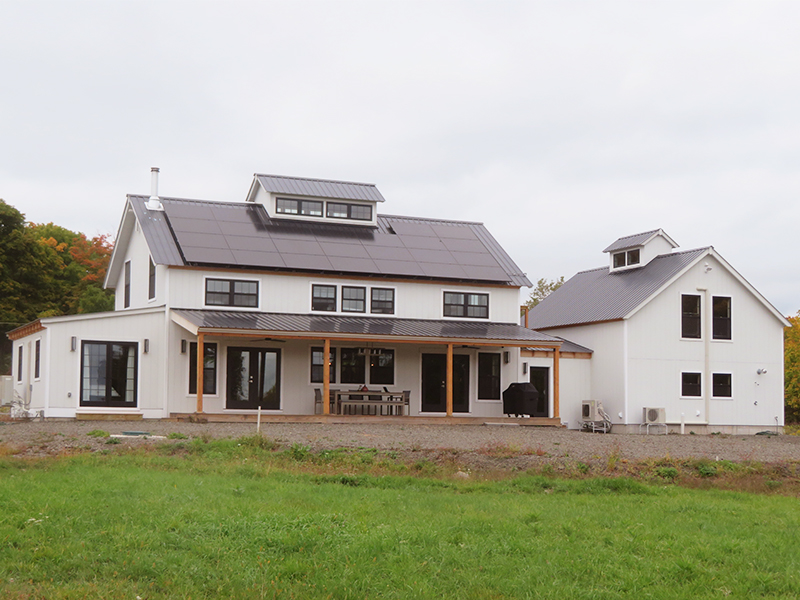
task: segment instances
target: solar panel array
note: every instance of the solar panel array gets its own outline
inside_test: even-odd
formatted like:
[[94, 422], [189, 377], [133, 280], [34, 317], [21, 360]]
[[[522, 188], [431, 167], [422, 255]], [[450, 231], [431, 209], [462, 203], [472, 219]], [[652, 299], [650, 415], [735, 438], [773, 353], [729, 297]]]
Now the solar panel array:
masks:
[[498, 261], [494, 254], [476, 233], [475, 228], [483, 225], [452, 222], [412, 220], [405, 218], [379, 217], [381, 227], [270, 219], [261, 205], [249, 203], [217, 203], [161, 199], [176, 240], [186, 261], [191, 264], [265, 268], [277, 268], [389, 276], [403, 276], [511, 283], [515, 280]]

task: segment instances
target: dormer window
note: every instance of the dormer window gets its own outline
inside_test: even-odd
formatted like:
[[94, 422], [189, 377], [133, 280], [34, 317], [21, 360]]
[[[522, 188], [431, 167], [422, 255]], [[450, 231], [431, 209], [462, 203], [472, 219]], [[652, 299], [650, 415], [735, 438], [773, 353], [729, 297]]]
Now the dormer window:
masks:
[[276, 200], [276, 212], [281, 214], [323, 217], [323, 202], [319, 201], [278, 198]]
[[359, 220], [368, 221], [372, 220], [372, 207], [368, 205], [352, 204], [332, 202], [327, 202], [327, 216], [330, 218], [337, 218]]
[[613, 254], [613, 265], [615, 269], [633, 266], [640, 264], [640, 248], [619, 252]]

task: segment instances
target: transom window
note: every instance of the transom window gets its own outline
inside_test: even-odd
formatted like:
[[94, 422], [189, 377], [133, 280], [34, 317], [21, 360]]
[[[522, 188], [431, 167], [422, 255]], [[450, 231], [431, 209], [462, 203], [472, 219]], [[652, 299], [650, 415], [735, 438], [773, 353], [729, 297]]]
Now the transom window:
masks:
[[206, 279], [205, 304], [213, 306], [258, 307], [258, 281], [227, 280], [219, 279]]
[[451, 317], [488, 318], [489, 294], [473, 293], [444, 292], [444, 308], [443, 312], [444, 316]]
[[332, 218], [336, 218], [372, 221], [372, 207], [368, 205], [352, 204], [333, 202], [327, 202], [327, 217]]
[[712, 337], [716, 340], [732, 340], [731, 315], [731, 297], [712, 297], [713, 313], [713, 328]]
[[394, 314], [394, 289], [382, 288], [371, 288], [371, 312], [378, 314]]
[[316, 285], [312, 285], [312, 310], [317, 311], [325, 311], [336, 312], [336, 294], [337, 286], [322, 285]]
[[688, 339], [701, 339], [701, 299], [699, 295], [688, 295], [684, 294], [681, 298], [682, 321], [681, 322], [681, 337]]
[[613, 262], [614, 268], [636, 265], [640, 263], [640, 249], [636, 249], [615, 253], [613, 256]]
[[729, 373], [714, 373], [712, 376], [712, 395], [716, 398], [732, 398], [732, 375]]
[[276, 212], [280, 214], [286, 214], [321, 217], [323, 216], [323, 202], [319, 201], [278, 198], [276, 198]]
[[135, 407], [137, 391], [137, 364], [138, 344], [134, 342], [83, 342], [81, 364], [81, 391], [80, 402], [81, 406], [102, 406]]
[[684, 372], [682, 375], [682, 382], [681, 395], [684, 397], [698, 397], [702, 396], [701, 373], [690, 373]]
[[360, 287], [342, 286], [342, 312], [355, 312], [364, 313], [366, 310], [366, 288]]

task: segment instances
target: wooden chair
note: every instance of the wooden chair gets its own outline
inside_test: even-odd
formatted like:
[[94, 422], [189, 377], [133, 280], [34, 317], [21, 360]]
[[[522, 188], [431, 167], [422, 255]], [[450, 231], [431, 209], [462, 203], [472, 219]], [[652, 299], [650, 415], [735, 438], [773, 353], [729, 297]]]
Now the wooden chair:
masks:
[[[318, 388], [314, 388], [315, 398], [315, 414], [323, 414], [322, 394], [322, 390]], [[330, 414], [337, 414], [336, 408], [334, 392], [332, 389], [329, 393], [330, 410], [329, 411]]]

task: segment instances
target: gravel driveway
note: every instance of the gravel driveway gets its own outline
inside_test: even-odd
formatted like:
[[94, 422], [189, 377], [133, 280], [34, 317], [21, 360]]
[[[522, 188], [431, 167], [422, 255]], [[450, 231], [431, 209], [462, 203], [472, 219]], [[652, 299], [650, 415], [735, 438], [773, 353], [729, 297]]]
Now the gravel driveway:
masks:
[[[713, 460], [772, 462], [800, 461], [800, 437], [787, 435], [774, 436], [692, 435], [606, 435], [551, 428], [479, 425], [425, 425], [269, 423], [261, 425], [262, 434], [286, 446], [296, 443], [308, 446], [315, 451], [340, 447], [368, 447], [384, 451], [438, 453], [454, 451], [497, 456], [504, 448], [519, 451], [518, 467], [550, 461], [562, 462], [566, 460], [590, 462], [605, 460], [611, 455], [631, 461], [669, 456], [675, 458], [707, 458]], [[191, 437], [236, 438], [256, 433], [256, 426], [251, 423], [189, 423], [181, 422], [50, 421], [0, 423], [0, 442], [24, 457], [82, 450], [108, 449], [106, 439], [87, 436], [90, 431], [101, 429], [114, 435], [129, 431], [145, 431], [151, 436], [147, 439], [120, 437], [122, 444], [113, 447], [181, 441], [164, 439], [171, 433], [179, 433]]]

